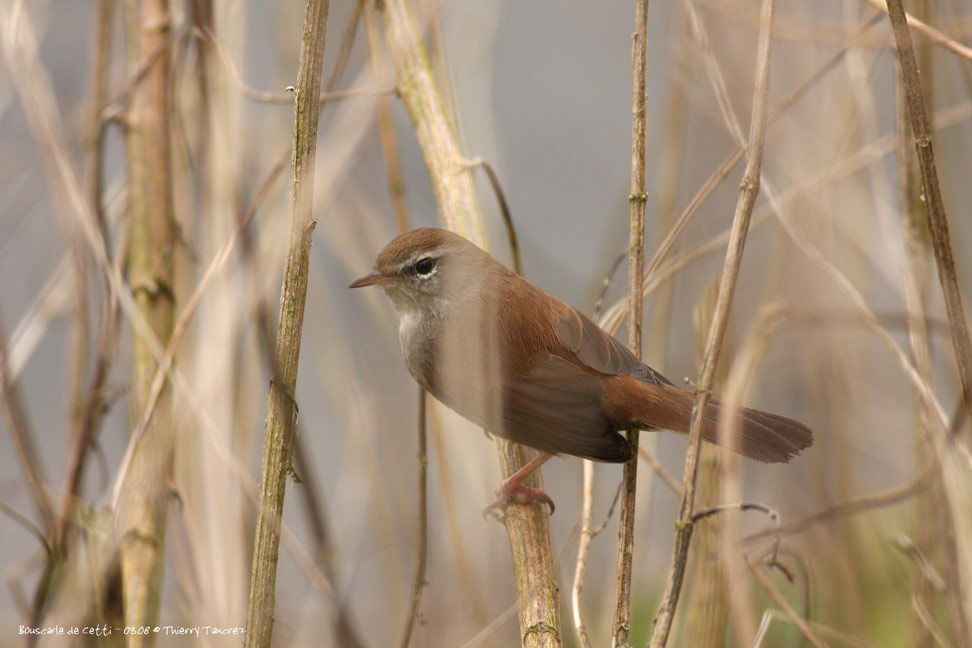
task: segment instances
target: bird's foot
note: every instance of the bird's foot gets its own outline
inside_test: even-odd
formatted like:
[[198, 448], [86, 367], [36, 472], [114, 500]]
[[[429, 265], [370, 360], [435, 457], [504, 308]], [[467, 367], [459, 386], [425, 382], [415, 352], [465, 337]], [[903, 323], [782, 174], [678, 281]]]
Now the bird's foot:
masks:
[[490, 516], [503, 520], [499, 512], [505, 512], [506, 506], [512, 502], [525, 505], [538, 502], [549, 506], [549, 514], [553, 515], [555, 508], [553, 500], [542, 489], [528, 486], [517, 481], [506, 481], [502, 482], [496, 493], [498, 499], [483, 510], [484, 519]]

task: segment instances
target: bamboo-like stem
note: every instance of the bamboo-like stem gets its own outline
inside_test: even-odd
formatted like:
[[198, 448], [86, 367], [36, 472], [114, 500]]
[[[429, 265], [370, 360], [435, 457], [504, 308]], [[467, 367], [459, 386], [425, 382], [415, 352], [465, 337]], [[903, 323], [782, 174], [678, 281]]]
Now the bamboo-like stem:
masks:
[[[304, 486], [298, 491], [304, 500], [303, 510], [314, 541], [313, 561], [329, 584], [335, 581], [335, 570], [324, 505], [319, 495], [313, 460], [308, 455], [300, 434], [294, 437], [294, 466]], [[255, 284], [259, 269], [253, 242], [247, 230], [248, 224], [269, 193], [286, 164], [288, 156], [283, 156], [265, 177], [246, 210], [239, 215], [237, 232], [240, 243], [241, 256], [250, 273], [250, 281]], [[259, 350], [267, 370], [272, 372], [275, 343], [270, 309], [265, 299], [260, 298], [255, 306], [254, 313]], [[350, 648], [359, 648], [364, 645], [350, 616], [347, 603], [340, 600], [335, 600], [334, 632], [340, 645]], [[254, 286], [251, 293], [260, 294], [259, 290]]]
[[290, 239], [285, 263], [265, 435], [258, 517], [255, 536], [247, 617], [246, 648], [269, 648], [273, 629], [276, 573], [286, 481], [291, 465], [294, 430], [297, 413], [294, 400], [308, 275], [309, 251], [315, 222], [313, 218], [313, 179], [316, 157], [318, 122], [329, 0], [308, 0], [306, 4], [294, 104], [293, 162], [290, 195]]
[[395, 70], [399, 94], [412, 120], [418, 141], [428, 168], [433, 190], [443, 221], [447, 227], [480, 244], [484, 243], [481, 217], [472, 181], [472, 169], [466, 164], [446, 111], [444, 102], [429, 65], [429, 60], [411, 5], [405, 0], [392, 0], [381, 5], [385, 28], [386, 47]]
[[[408, 0], [386, 0], [380, 7], [384, 18], [386, 47], [396, 73], [399, 93], [412, 121], [426, 163], [441, 216], [447, 227], [483, 245], [482, 222], [471, 177], [472, 170], [462, 156], [453, 126], [448, 118], [444, 102], [435, 82], [419, 29]], [[505, 521], [510, 545], [522, 645], [527, 646], [561, 646], [559, 598], [554, 558], [551, 546], [548, 518], [542, 506], [511, 504], [506, 507]], [[523, 447], [498, 438], [496, 443], [503, 475], [510, 476], [526, 462]], [[531, 477], [531, 485], [537, 486], [541, 484], [538, 470]]]
[[759, 190], [762, 149], [766, 123], [766, 109], [774, 2], [770, 0], [763, 0], [760, 15], [760, 34], [757, 52], [756, 75], [746, 166], [740, 190], [714, 312], [708, 335], [702, 367], [697, 385], [689, 432], [690, 439], [683, 478], [683, 490], [676, 527], [672, 562], [663, 598], [659, 606], [650, 643], [652, 648], [661, 648], [667, 644], [684, 577], [688, 551], [694, 526], [692, 520], [701, 441], [701, 428], [728, 322], [729, 314], [753, 206]]
[[930, 130], [922, 93], [917, 63], [903, 6], [901, 0], [887, 0], [888, 12], [894, 33], [914, 140], [920, 168], [931, 242], [936, 261], [958, 367], [959, 379], [964, 394], [972, 393], [972, 346], [965, 318], [950, 240], [947, 219], [938, 181]]
[[[628, 294], [629, 298], [628, 345], [640, 359], [642, 353], [642, 324], [644, 257], [645, 205], [647, 200], [645, 170], [646, 106], [646, 82], [645, 78], [648, 0], [636, 0], [635, 20], [632, 49], [632, 143], [629, 244], [628, 257]], [[623, 490], [620, 517], [616, 602], [612, 626], [612, 645], [618, 647], [627, 646], [630, 629], [631, 588], [638, 459], [639, 430], [631, 429], [628, 433], [628, 442], [632, 450], [632, 458], [624, 465], [622, 478]]]
[[[130, 181], [131, 239], [128, 262], [128, 274], [137, 308], [163, 345], [171, 335], [174, 304], [174, 252], [176, 244], [170, 137], [171, 133], [170, 87], [171, 17], [168, 0], [143, 0], [128, 5], [129, 44], [135, 66], [145, 68], [145, 73], [131, 93], [126, 143]], [[173, 440], [170, 390], [165, 389], [142, 443], [135, 447], [116, 514], [116, 527], [121, 539], [120, 554], [124, 622], [129, 627], [153, 626], [158, 618], [169, 490], [172, 478]], [[153, 347], [141, 336], [133, 336], [133, 357], [134, 409], [139, 415], [145, 407], [157, 365]], [[129, 636], [128, 645], [151, 645], [154, 635]]]

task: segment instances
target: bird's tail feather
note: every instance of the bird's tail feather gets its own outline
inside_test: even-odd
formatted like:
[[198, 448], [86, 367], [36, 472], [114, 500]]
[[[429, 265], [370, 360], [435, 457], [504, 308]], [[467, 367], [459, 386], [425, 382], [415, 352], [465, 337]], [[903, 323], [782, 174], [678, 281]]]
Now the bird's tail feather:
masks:
[[[740, 408], [738, 432], [730, 438], [727, 431], [720, 430], [721, 420], [727, 406], [714, 398], [708, 404], [702, 430], [703, 440], [726, 447], [744, 456], [768, 463], [786, 462], [812, 444], [813, 436], [810, 429], [797, 421], [778, 415], [748, 408]], [[643, 422], [651, 426], [664, 427], [683, 434], [688, 433], [693, 403], [693, 394], [672, 385], [661, 385], [653, 388], [665, 391], [665, 400], [675, 406], [660, 420]]]

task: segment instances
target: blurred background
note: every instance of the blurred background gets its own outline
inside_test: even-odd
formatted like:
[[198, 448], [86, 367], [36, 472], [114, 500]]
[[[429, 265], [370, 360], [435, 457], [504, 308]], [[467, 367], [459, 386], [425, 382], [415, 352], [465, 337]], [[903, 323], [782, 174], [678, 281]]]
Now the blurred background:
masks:
[[[971, 646], [972, 588], [972, 508], [968, 422], [948, 446], [945, 427], [959, 404], [957, 372], [896, 79], [894, 43], [887, 17], [861, 0], [777, 3], [769, 96], [774, 118], [767, 130], [762, 183], [736, 293], [721, 383], [739, 389], [745, 404], [802, 420], [815, 431], [815, 444], [789, 465], [766, 465], [707, 454], [698, 506], [753, 500], [777, 510], [784, 526], [820, 514], [783, 536], [779, 559], [788, 572], [757, 567], [828, 645]], [[394, 311], [380, 291], [347, 291], [399, 229], [379, 129], [388, 105], [410, 227], [441, 225], [411, 123], [395, 95], [377, 24], [369, 56], [368, 13], [352, 0], [331, 2], [324, 75], [332, 93], [321, 114], [309, 283], [297, 393], [302, 483], [289, 482], [277, 586], [275, 645], [395, 645], [406, 622], [418, 542], [416, 387], [401, 361]], [[179, 626], [243, 626], [269, 377], [262, 326], [275, 330], [287, 229], [292, 106], [285, 88], [295, 83], [302, 3], [172, 2], [171, 158], [176, 222], [175, 313], [210, 273], [176, 355], [174, 493], [166, 533], [160, 624]], [[4, 63], [0, 77], [0, 303], [5, 401], [22, 409], [17, 438], [6, 415], [0, 425], [0, 646], [20, 645], [44, 571], [43, 518], [24, 473], [27, 464], [56, 505], [65, 490], [78, 407], [99, 363], [99, 332], [113, 308], [102, 270], [91, 258], [58, 158], [81, 185], [90, 186], [94, 123], [104, 125], [101, 204], [110, 252], [119, 264], [128, 239], [125, 107], [138, 66], [126, 52], [126, 2], [0, 0]], [[628, 236], [633, 3], [478, 1], [473, 3], [424, 1], [417, 7], [435, 69], [469, 157], [482, 157], [494, 167], [513, 213], [527, 279], [589, 314]], [[694, 197], [745, 139], [751, 109], [759, 3], [733, 2], [651, 2], [648, 23], [648, 260]], [[500, 478], [494, 446], [483, 433], [441, 406], [431, 406], [429, 433], [429, 552], [415, 646], [509, 646], [519, 641], [507, 539], [503, 526], [480, 517]], [[773, 537], [745, 538], [774, 524], [758, 512], [714, 517], [700, 526], [672, 645], [745, 645], [765, 620], [762, 646], [802, 646], [798, 633], [740, 557], [740, 547], [758, 561], [772, 549]], [[693, 378], [743, 169], [738, 163], [694, 212], [661, 260], [645, 308], [645, 359], [675, 382]], [[972, 284], [972, 62], [961, 51], [972, 36], [972, 12], [965, 2], [923, 0], [907, 7], [945, 35], [948, 47], [916, 36], [937, 164], [967, 314]], [[99, 535], [132, 431], [133, 332], [120, 314], [98, 396], [101, 415], [78, 488], [78, 551], [97, 563]], [[678, 498], [646, 461], [641, 467], [634, 572], [632, 643], [645, 642], [668, 569]], [[617, 514], [606, 517], [621, 477], [620, 466], [596, 465], [595, 522], [607, 525], [594, 540], [585, 583], [585, 617], [594, 645], [607, 645], [614, 602]], [[565, 645], [575, 645], [569, 597], [577, 549], [582, 461], [565, 456], [543, 466], [545, 487], [558, 505], [550, 524], [560, 567]], [[69, 578], [51, 596], [41, 625], [80, 623], [88, 591]], [[686, 440], [668, 433], [642, 435], [642, 447], [680, 484]], [[510, 255], [496, 202], [482, 171], [476, 179], [491, 252], [508, 264]], [[99, 113], [92, 109], [94, 52], [103, 45], [107, 87]], [[603, 297], [608, 316], [626, 291], [624, 263]], [[46, 99], [55, 129], [52, 148], [32, 102]], [[700, 596], [714, 604], [715, 630], [699, 629]], [[229, 645], [239, 638], [203, 637], [196, 644]], [[188, 638], [158, 636], [158, 645], [183, 645]], [[733, 538], [714, 540], [711, 531], [729, 527]], [[935, 402], [918, 399], [919, 384]]]

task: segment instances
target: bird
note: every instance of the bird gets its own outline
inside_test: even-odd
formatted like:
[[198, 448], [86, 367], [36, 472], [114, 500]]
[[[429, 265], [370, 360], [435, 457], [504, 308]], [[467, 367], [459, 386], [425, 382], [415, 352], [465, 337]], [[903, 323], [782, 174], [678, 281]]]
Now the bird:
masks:
[[[398, 314], [400, 347], [406, 368], [421, 387], [453, 411], [500, 437], [534, 448], [540, 453], [500, 484], [496, 501], [486, 510], [503, 509], [509, 503], [545, 502], [553, 513], [553, 501], [543, 490], [523, 484], [524, 478], [553, 456], [564, 454], [602, 462], [624, 463], [635, 453], [622, 431], [664, 429], [684, 434], [688, 432], [695, 394], [672, 383], [578, 310], [515, 273], [466, 238], [443, 228], [418, 228], [398, 235], [378, 253], [372, 272], [351, 283], [349, 287], [381, 286]], [[806, 425], [784, 416], [741, 407], [737, 435], [732, 439], [721, 439], [718, 420], [726, 405], [712, 398], [706, 410], [701, 433], [705, 441], [725, 445], [739, 454], [765, 463], [787, 462], [812, 444], [813, 434]]]

